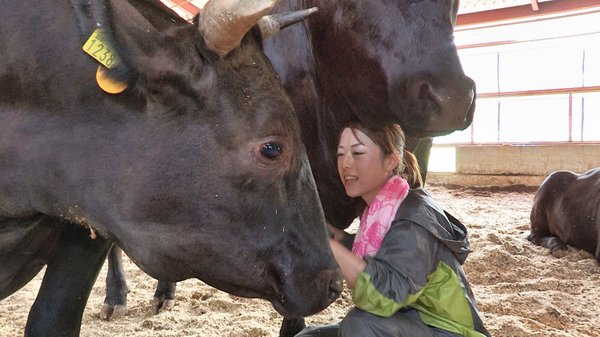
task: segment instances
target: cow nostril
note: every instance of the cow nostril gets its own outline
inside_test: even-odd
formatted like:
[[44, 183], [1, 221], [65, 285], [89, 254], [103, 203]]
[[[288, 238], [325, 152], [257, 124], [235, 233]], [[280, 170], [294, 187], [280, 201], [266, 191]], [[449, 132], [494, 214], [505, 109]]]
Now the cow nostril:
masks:
[[335, 300], [341, 293], [343, 290], [343, 282], [341, 278], [337, 272], [332, 279], [331, 279], [329, 287], [328, 299], [331, 301]]
[[418, 79], [408, 83], [407, 92], [409, 100], [416, 102], [422, 100], [427, 100], [431, 99], [431, 93], [433, 89], [431, 84], [427, 81], [423, 79]]
[[329, 301], [333, 301], [338, 297], [340, 293], [333, 291], [331, 291], [329, 292], [327, 297]]
[[412, 96], [415, 102], [421, 102], [423, 105], [426, 101], [428, 106], [432, 107], [437, 105], [439, 106], [443, 100], [440, 96], [436, 89], [430, 82], [423, 80], [418, 80], [413, 83], [412, 92]]
[[418, 87], [418, 89], [416, 97], [420, 100], [422, 100], [431, 99], [432, 88], [430, 84], [427, 82], [421, 82]]

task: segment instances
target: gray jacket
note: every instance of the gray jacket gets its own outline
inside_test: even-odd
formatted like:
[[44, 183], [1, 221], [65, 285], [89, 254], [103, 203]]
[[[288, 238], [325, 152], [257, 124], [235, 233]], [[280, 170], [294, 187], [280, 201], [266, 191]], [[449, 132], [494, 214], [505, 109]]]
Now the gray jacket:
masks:
[[424, 189], [411, 189], [397, 211], [395, 218], [378, 251], [375, 256], [365, 258], [368, 264], [357, 280], [353, 293], [354, 304], [360, 309], [382, 317], [390, 317], [403, 308], [413, 308], [418, 310], [420, 317], [426, 324], [465, 336], [473, 337], [490, 336], [482, 322], [471, 290], [461, 265], [465, 260], [470, 251], [465, 226], [438, 206]]

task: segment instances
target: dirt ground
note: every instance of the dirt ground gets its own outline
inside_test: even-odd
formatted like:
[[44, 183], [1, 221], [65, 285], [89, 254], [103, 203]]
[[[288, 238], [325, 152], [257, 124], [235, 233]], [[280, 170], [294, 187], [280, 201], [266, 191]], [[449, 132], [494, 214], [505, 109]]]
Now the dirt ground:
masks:
[[[475, 189], [429, 186], [429, 190], [444, 208], [462, 221], [469, 229], [472, 252], [464, 266], [486, 324], [494, 337], [565, 337], [600, 336], [600, 265], [590, 254], [570, 248], [565, 257], [559, 258], [549, 255], [547, 249], [535, 246], [525, 239], [529, 226], [529, 215], [535, 191], [526, 188], [494, 189]], [[126, 271], [130, 288], [128, 315], [116, 321], [100, 321], [98, 315], [104, 295], [105, 266], [94, 287], [84, 314], [81, 337], [151, 336], [252, 337], [277, 337], [281, 318], [266, 301], [234, 297], [210, 287], [197, 280], [189, 280], [178, 284], [177, 302], [172, 310], [152, 317], [149, 311], [149, 302], [153, 294], [155, 282], [126, 259]], [[0, 337], [22, 336], [29, 308], [35, 297], [41, 281], [41, 273], [32, 282], [0, 303]], [[308, 318], [307, 323], [314, 324], [339, 321], [352, 304], [347, 290], [336, 302], [320, 314]]]

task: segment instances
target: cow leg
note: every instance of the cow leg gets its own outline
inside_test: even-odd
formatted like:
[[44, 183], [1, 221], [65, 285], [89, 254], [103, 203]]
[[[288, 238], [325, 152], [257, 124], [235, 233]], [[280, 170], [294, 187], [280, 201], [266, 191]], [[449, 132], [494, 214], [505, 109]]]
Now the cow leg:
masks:
[[559, 258], [565, 255], [568, 248], [566, 244], [561, 239], [557, 237], [550, 231], [549, 222], [557, 219], [551, 220], [546, 212], [547, 207], [541, 206], [542, 205], [546, 205], [545, 199], [539, 199], [536, 197], [530, 216], [530, 233], [527, 237], [527, 239], [536, 245], [544, 247], [549, 249], [552, 255]]
[[428, 163], [432, 146], [433, 137], [420, 138], [412, 137], [406, 137], [406, 148], [412, 153], [416, 156], [419, 166], [421, 175], [424, 183], [425, 183], [428, 170]]
[[29, 282], [46, 264], [61, 233], [61, 226], [50, 217], [40, 214], [36, 214], [29, 217], [17, 218], [0, 216], [0, 300], [15, 292]]
[[[594, 255], [596, 259], [596, 260], [600, 262], [600, 231], [598, 231], [596, 243], [596, 250]], [[595, 225], [598, 226], [598, 223]]]
[[301, 331], [306, 327], [304, 318], [285, 318], [284, 316], [282, 323], [279, 336], [282, 337], [293, 337]]
[[175, 303], [175, 299], [176, 283], [171, 283], [163, 281], [158, 280], [157, 287], [153, 299], [152, 309], [154, 314], [158, 314], [159, 310], [168, 310], [172, 309]]
[[530, 241], [536, 245], [544, 247], [549, 249], [550, 254], [558, 258], [563, 257], [566, 253], [569, 247], [562, 240], [555, 236], [541, 236], [537, 235], [532, 232], [527, 238]]
[[567, 252], [568, 248], [567, 244], [563, 242], [560, 238], [553, 236], [548, 237], [544, 237], [539, 240], [541, 246], [548, 248], [551, 254], [555, 257], [560, 258], [565, 256]]
[[57, 336], [75, 337], [79, 335], [81, 322], [84, 309], [91, 290], [112, 243], [100, 237], [91, 240], [89, 230], [77, 225], [64, 224], [64, 228], [58, 240], [53, 253], [48, 262], [46, 271], [37, 297], [30, 311], [25, 330], [25, 336], [29, 337], [42, 336], [46, 337]]
[[127, 296], [128, 290], [122, 259], [122, 250], [119, 246], [115, 245], [111, 249], [108, 258], [108, 265], [106, 281], [106, 294], [104, 302], [100, 312], [100, 318], [106, 320], [117, 319], [123, 316], [127, 311]]

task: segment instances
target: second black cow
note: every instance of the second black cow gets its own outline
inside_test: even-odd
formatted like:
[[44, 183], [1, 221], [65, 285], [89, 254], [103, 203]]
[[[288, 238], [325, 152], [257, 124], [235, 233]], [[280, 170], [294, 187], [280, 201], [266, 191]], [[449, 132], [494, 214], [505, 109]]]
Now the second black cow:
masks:
[[535, 244], [549, 248], [552, 254], [559, 254], [567, 249], [567, 245], [582, 249], [592, 254], [600, 262], [600, 168], [595, 168], [580, 174], [569, 171], [557, 171], [547, 177], [538, 189], [535, 196], [530, 218], [531, 224], [531, 233], [527, 238]]

